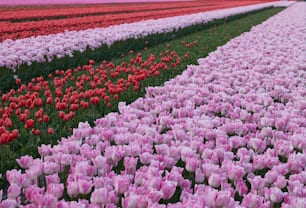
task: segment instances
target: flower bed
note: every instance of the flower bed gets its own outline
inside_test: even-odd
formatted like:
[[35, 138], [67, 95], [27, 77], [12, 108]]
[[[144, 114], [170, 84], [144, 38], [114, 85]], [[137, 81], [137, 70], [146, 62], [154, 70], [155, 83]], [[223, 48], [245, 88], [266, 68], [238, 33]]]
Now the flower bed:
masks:
[[[6, 102], [2, 102], [2, 119], [11, 118], [12, 127], [5, 129], [9, 131], [15, 128], [19, 130], [19, 138], [8, 144], [0, 146], [0, 174], [5, 175], [6, 171], [18, 167], [16, 159], [26, 154], [30, 154], [34, 157], [39, 157], [37, 147], [43, 144], [57, 144], [57, 139], [71, 135], [72, 128], [77, 127], [79, 121], [88, 121], [92, 126], [95, 119], [102, 117], [110, 112], [118, 111], [118, 102], [123, 101], [130, 103], [143, 96], [144, 96], [146, 86], [160, 86], [166, 81], [183, 72], [189, 64], [196, 64], [198, 58], [207, 56], [209, 52], [216, 50], [217, 47], [222, 45], [243, 33], [250, 30], [252, 26], [259, 24], [274, 15], [283, 10], [283, 8], [272, 8], [237, 17], [229, 21], [223, 22], [224, 20], [215, 21], [211, 24], [207, 25], [199, 31], [190, 34], [186, 33], [183, 37], [173, 40], [164, 42], [164, 44], [157, 45], [151, 42], [145, 42], [146, 47], [141, 52], [142, 60], [147, 59], [151, 54], [155, 54], [159, 62], [159, 56], [167, 51], [176, 51], [177, 55], [181, 58], [181, 64], [177, 65], [175, 69], [165, 70], [160, 70], [161, 74], [157, 77], [153, 76], [140, 84], [138, 91], [134, 91], [132, 87], [120, 95], [117, 100], [110, 100], [111, 108], [107, 107], [103, 101], [95, 105], [88, 105], [88, 109], [82, 110], [84, 103], [79, 103], [80, 99], [91, 104], [89, 98], [83, 98], [78, 96], [79, 99], [72, 101], [76, 104], [79, 104], [79, 110], [75, 111], [75, 116], [73, 119], [66, 122], [61, 119], [53, 119], [59, 116], [58, 112], [55, 108], [58, 102], [66, 102], [66, 107], [65, 114], [69, 112], [70, 107], [69, 96], [73, 95], [76, 99], [76, 95], [86, 91], [93, 92], [91, 82], [99, 81], [95, 78], [99, 73], [101, 64], [104, 65], [103, 61], [94, 63], [95, 73], [92, 74], [92, 67], [84, 66], [83, 70], [79, 70], [80, 67], [66, 69], [67, 73], [60, 71], [53, 73], [52, 77], [47, 76], [44, 78], [40, 77], [30, 78], [31, 83], [15, 81], [21, 89], [11, 90]], [[27, 94], [31, 94], [43, 100], [43, 106], [38, 106], [34, 108], [30, 108], [23, 106], [21, 96], [22, 94], [29, 98]], [[114, 58], [111, 60], [116, 69], [120, 66], [120, 71], [125, 68], [123, 62], [132, 64], [135, 51], [132, 55], [124, 55], [120, 58]], [[30, 112], [30, 119], [34, 120], [34, 129], [25, 128], [24, 124], [20, 123], [19, 116], [20, 111], [26, 115]], [[42, 121], [39, 115], [42, 111], [50, 117], [47, 123]], [[8, 183], [3, 179], [0, 178], [0, 187], [8, 187]], [[52, 104], [46, 104], [50, 96], [50, 92], [43, 92], [42, 87], [47, 91], [51, 91], [52, 99], [51, 97]], [[105, 86], [97, 83], [95, 91], [103, 90]], [[114, 69], [106, 68], [106, 72], [113, 74]], [[83, 81], [83, 88], [78, 92], [78, 88]], [[57, 97], [60, 90], [62, 93], [63, 97]], [[53, 133], [51, 135], [48, 128], [53, 128]], [[119, 78], [112, 78], [113, 84]], [[36, 90], [42, 89], [42, 92], [37, 94]], [[0, 125], [8, 125], [10, 121], [3, 123]], [[63, 84], [61, 89], [56, 84]], [[27, 90], [23, 92], [24, 86], [25, 85]], [[65, 76], [70, 76], [69, 81]], [[89, 83], [88, 78], [92, 79]], [[75, 110], [75, 104], [72, 108]], [[37, 114], [38, 118], [36, 118], [36, 110]]]
[[[204, 2], [192, 1], [190, 2], [186, 2], [166, 3], [161, 3], [157, 4], [151, 3], [141, 4], [143, 5], [127, 4], [115, 6], [106, 4], [100, 5], [85, 5], [81, 6], [79, 5], [70, 7], [64, 6], [61, 7], [57, 6], [56, 8], [52, 7], [42, 8], [24, 8], [22, 9], [18, 8], [14, 8], [2, 11], [0, 15], [0, 21], [9, 21], [13, 22], [18, 21], [34, 20], [49, 19], [73, 17], [86, 16], [94, 15], [99, 14], [116, 13], [131, 12], [145, 11], [166, 9], [179, 8], [185, 8], [198, 6], [209, 5], [209, 2], [203, 1]], [[212, 5], [216, 5], [220, 2], [225, 3], [221, 1], [219, 1]]]
[[[165, 50], [158, 55], [151, 54], [146, 59], [140, 53], [131, 58], [129, 62], [124, 61], [116, 65], [112, 62], [103, 61], [98, 68], [93, 67], [94, 61], [90, 60], [88, 65], [80, 66], [74, 69], [62, 70], [56, 70], [55, 75], [49, 73], [49, 79], [46, 80], [42, 77], [33, 78], [31, 83], [20, 85], [20, 80], [16, 81], [20, 87], [16, 90], [11, 90], [7, 93], [2, 95], [0, 106], [0, 145], [6, 144], [18, 138], [22, 132], [22, 138], [30, 139], [25, 135], [33, 134], [39, 138], [42, 134], [44, 138], [49, 134], [53, 134], [54, 127], [58, 131], [69, 130], [64, 127], [64, 123], [69, 122], [76, 119], [80, 110], [90, 113], [89, 109], [96, 111], [104, 111], [104, 108], [109, 108], [124, 94], [130, 91], [138, 91], [141, 83], [153, 77], [157, 77], [165, 70], [173, 70], [181, 64], [181, 57], [174, 51]], [[58, 124], [62, 124], [59, 129]], [[25, 143], [25, 141], [19, 141]]]
[[157, 3], [164, 2], [171, 2], [190, 1], [188, 0], [88, 0], [85, 2], [81, 0], [47, 0], [43, 1], [39, 0], [27, 0], [29, 1], [13, 0], [6, 1], [1, 0], [0, 5], [5, 6], [29, 6], [54, 5], [65, 5], [78, 4], [76, 5], [85, 4], [101, 4], [110, 3], [108, 4], [117, 3], [137, 3], [141, 2], [144, 3], [151, 2], [149, 3], [155, 2], [159, 2]]
[[184, 15], [202, 12], [209, 10], [213, 10], [220, 9], [220, 6], [198, 6], [194, 8], [184, 8], [161, 10], [157, 11], [153, 10], [130, 13], [109, 14], [90, 16], [67, 18], [56, 20], [49, 20], [35, 21], [25, 22], [11, 23], [9, 22], [3, 23], [2, 27], [0, 30], [0, 41], [3, 41], [7, 39], [19, 39], [36, 36], [53, 34], [62, 33], [66, 31], [78, 31], [87, 29], [98, 28], [103, 28], [108, 27], [112, 25], [116, 25], [129, 23], [146, 20], [147, 19], [156, 19], [169, 17], [181, 15]]
[[7, 197], [0, 206], [7, 207], [11, 205], [15, 208], [20, 202], [28, 207], [40, 206], [55, 207], [59, 206], [96, 207], [103, 205], [110, 207], [174, 207], [269, 207], [305, 207], [306, 142], [305, 119], [306, 114], [305, 91], [306, 70], [305, 59], [305, 23], [306, 3], [298, 3], [284, 11], [218, 49], [206, 58], [198, 60], [200, 66], [189, 66], [183, 74], [168, 82], [162, 87], [148, 88], [146, 96], [127, 106], [123, 103], [119, 104], [120, 113], [112, 113], [96, 121], [94, 128], [85, 123], [80, 123], [71, 136], [63, 139], [56, 146], [43, 145], [38, 149], [42, 158], [34, 159], [29, 156], [21, 157], [18, 162], [25, 172], [13, 170], [7, 172], [6, 177], [11, 184], [8, 190]]
[[[104, 44], [110, 46], [115, 42], [125, 40], [131, 38], [138, 38], [146, 36], [150, 34], [157, 34], [166, 33], [193, 25], [207, 22], [216, 19], [225, 18], [230, 16], [270, 7], [278, 3], [272, 2], [274, 3], [267, 3], [219, 10], [207, 12], [160, 19], [143, 21], [129, 24], [116, 25], [105, 28], [99, 28], [80, 31], [70, 31], [58, 34], [42, 36], [39, 36], [35, 38], [27, 38], [14, 41], [8, 39], [0, 44], [0, 67], [15, 69], [24, 64], [30, 65], [34, 62], [43, 63], [49, 61], [49, 62], [56, 57], [61, 58], [65, 56], [73, 56], [74, 52], [78, 51], [82, 52], [89, 48], [93, 50], [99, 48]], [[293, 4], [290, 1], [288, 5]], [[55, 44], [59, 47], [54, 47]]]

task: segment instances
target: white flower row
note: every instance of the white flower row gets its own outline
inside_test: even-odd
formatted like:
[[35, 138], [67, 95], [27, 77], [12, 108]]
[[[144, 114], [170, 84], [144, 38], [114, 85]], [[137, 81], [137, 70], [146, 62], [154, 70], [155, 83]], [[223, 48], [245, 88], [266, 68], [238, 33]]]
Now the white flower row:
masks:
[[99, 48], [104, 44], [111, 46], [114, 42], [126, 40], [130, 38], [140, 38], [152, 34], [160, 34], [170, 32], [177, 29], [184, 28], [189, 26], [208, 22], [215, 19], [219, 19], [243, 13], [245, 13], [273, 6], [289, 6], [295, 3], [291, 1], [281, 2], [277, 2], [272, 2], [240, 7], [224, 9], [187, 15], [143, 21], [127, 24], [116, 25], [105, 28], [98, 28], [79, 31], [67, 31], [63, 33], [47, 35], [15, 40], [6, 40], [0, 44], [0, 67], [15, 69], [24, 64], [30, 65], [34, 62], [43, 63], [48, 61], [52, 61], [55, 57], [60, 58], [68, 55], [68, 56], [72, 57], [74, 51], [84, 52], [88, 46], [92, 50]]

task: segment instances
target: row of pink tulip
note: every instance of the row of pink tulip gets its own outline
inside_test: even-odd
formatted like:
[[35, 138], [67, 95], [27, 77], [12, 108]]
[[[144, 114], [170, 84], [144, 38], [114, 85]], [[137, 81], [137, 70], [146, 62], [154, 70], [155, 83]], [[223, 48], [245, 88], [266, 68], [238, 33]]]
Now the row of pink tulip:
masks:
[[94, 50], [101, 47], [103, 45], [111, 45], [117, 41], [123, 41], [132, 38], [140, 38], [152, 34], [161, 34], [182, 28], [197, 24], [205, 23], [214, 19], [219, 19], [238, 14], [245, 13], [273, 6], [289, 6], [294, 2], [287, 2], [283, 3], [279, 2], [270, 2], [259, 4], [218, 10], [200, 13], [153, 20], [148, 20], [127, 24], [116, 25], [105, 28], [99, 28], [77, 31], [67, 31], [63, 33], [47, 35], [35, 37], [20, 39], [14, 41], [9, 39], [0, 43], [0, 67], [15, 69], [24, 64], [30, 65], [34, 62], [43, 63], [52, 61], [55, 57], [60, 58], [67, 56], [73, 57], [73, 52], [83, 52], [88, 48]]
[[306, 206], [306, 126], [305, 119], [306, 115], [305, 88], [306, 81], [305, 38], [305, 23], [306, 3], [297, 3], [287, 9], [218, 49], [206, 58], [198, 60], [200, 66], [189, 66], [183, 74], [167, 82], [164, 86], [147, 88], [146, 96], [127, 106], [124, 102], [119, 104], [120, 113], [112, 113], [103, 118], [96, 120], [94, 128], [87, 123], [80, 123], [71, 136], [63, 139], [56, 146], [42, 145], [39, 149], [40, 158], [34, 159], [30, 156], [23, 156], [17, 161], [23, 170], [11, 170], [6, 173], [6, 178], [10, 184], [5, 199], [0, 203], [0, 207], [104, 207], [167, 207], [271, 207], [280, 205], [285, 208]]

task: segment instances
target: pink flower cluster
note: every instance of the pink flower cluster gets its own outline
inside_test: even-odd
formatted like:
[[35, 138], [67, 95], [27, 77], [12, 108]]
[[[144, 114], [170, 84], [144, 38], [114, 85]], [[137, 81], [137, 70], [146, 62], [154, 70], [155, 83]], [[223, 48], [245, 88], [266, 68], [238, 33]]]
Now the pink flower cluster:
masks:
[[296, 4], [221, 47], [204, 59], [199, 60], [199, 66], [189, 66], [182, 74], [164, 84], [164, 86], [147, 88], [146, 96], [127, 106], [124, 102], [119, 104], [120, 113], [110, 113], [106, 117], [96, 120], [94, 128], [87, 123], [80, 123], [71, 136], [63, 139], [56, 146], [42, 145], [39, 149], [40, 158], [34, 159], [29, 156], [22, 156], [17, 162], [25, 170], [12, 170], [5, 173], [10, 185], [0, 207], [107, 207], [116, 207], [120, 204], [124, 208], [157, 207], [163, 208], [190, 207], [246, 207], [250, 208], [279, 206], [280, 202], [283, 208], [306, 207], [306, 120], [306, 85], [305, 28], [306, 3]]
[[98, 28], [79, 31], [67, 31], [63, 33], [34, 37], [16, 40], [14, 41], [9, 39], [0, 43], [0, 67], [10, 68], [14, 70], [23, 64], [31, 65], [33, 62], [42, 63], [53, 60], [55, 58], [61, 58], [67, 56], [73, 57], [73, 52], [83, 52], [88, 48], [94, 50], [101, 47], [103, 45], [111, 45], [117, 41], [123, 41], [132, 38], [139, 38], [147, 36], [151, 34], [160, 34], [197, 24], [205, 23], [214, 19], [219, 19], [243, 13], [245, 13], [273, 6], [288, 6], [293, 4], [293, 1], [283, 3], [277, 2], [272, 2], [226, 9], [222, 9], [218, 10], [200, 13], [153, 20], [148, 20], [127, 24], [116, 25], [105, 28]]

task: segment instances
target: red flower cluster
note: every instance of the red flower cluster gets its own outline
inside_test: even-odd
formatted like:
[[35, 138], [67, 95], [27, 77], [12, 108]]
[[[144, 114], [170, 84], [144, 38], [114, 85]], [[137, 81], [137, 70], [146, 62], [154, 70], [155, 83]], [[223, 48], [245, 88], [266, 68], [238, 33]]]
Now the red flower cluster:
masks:
[[104, 4], [100, 5], [79, 5], [77, 6], [69, 5], [69, 7], [65, 5], [58, 5], [54, 9], [51, 5], [46, 8], [36, 8], [38, 7], [24, 9], [19, 7], [13, 9], [1, 11], [0, 16], [0, 21], [13, 21], [40, 20], [45, 19], [75, 17], [94, 15], [100, 14], [121, 13], [127, 13], [143, 11], [161, 10], [165, 9], [184, 8], [207, 5], [207, 2], [203, 1], [204, 2], [196, 1], [190, 2], [176, 2], [175, 4], [171, 2], [165, 2], [156, 4], [152, 3], [146, 3], [145, 5], [125, 4], [120, 4], [117, 6]]
[[83, 111], [90, 107], [93, 108], [97, 105], [103, 104], [107, 107], [111, 107], [113, 102], [118, 99], [120, 94], [125, 93], [130, 86], [134, 91], [138, 91], [140, 86], [141, 81], [145, 80], [153, 76], [159, 76], [162, 69], [163, 71], [181, 64], [181, 59], [174, 50], [171, 52], [166, 50], [157, 57], [152, 54], [146, 59], [143, 59], [141, 52], [128, 61], [117, 65], [111, 62], [103, 61], [99, 67], [93, 68], [94, 61], [90, 60], [88, 65], [80, 66], [74, 69], [60, 70], [55, 71], [55, 75], [49, 74], [49, 80], [46, 80], [42, 77], [33, 78], [31, 82], [26, 85], [22, 84], [17, 90], [11, 90], [6, 94], [2, 95], [0, 103], [0, 144], [5, 144], [19, 137], [19, 131], [23, 132], [30, 132], [34, 135], [38, 136], [42, 134], [52, 134], [55, 127], [59, 125], [59, 120], [65, 122], [74, 118], [80, 109]]

